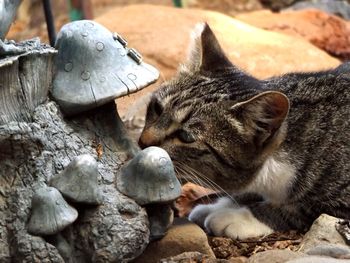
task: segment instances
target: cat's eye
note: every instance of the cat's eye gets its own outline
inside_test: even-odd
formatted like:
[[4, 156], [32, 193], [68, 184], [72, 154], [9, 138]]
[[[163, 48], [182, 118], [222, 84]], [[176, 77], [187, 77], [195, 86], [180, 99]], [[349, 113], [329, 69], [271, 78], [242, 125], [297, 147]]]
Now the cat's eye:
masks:
[[153, 101], [153, 106], [152, 104], [154, 112], [159, 116], [162, 114], [163, 110], [163, 108], [160, 103], [156, 100]]
[[179, 140], [183, 142], [184, 143], [191, 143], [195, 142], [195, 140], [194, 136], [190, 133], [186, 131], [181, 129], [176, 132], [176, 134]]

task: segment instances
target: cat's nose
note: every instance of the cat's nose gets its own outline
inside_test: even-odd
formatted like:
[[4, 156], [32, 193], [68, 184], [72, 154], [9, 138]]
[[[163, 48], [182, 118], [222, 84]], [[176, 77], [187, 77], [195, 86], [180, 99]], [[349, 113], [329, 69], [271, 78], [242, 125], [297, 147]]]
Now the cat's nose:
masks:
[[140, 137], [138, 141], [138, 145], [139, 145], [141, 149], [143, 149], [147, 147], [147, 145], [146, 145], [142, 142], [141, 138]]
[[147, 147], [150, 146], [155, 146], [159, 145], [159, 140], [155, 133], [156, 132], [152, 129], [147, 129], [143, 131], [139, 139], [138, 143], [139, 145], [142, 149]]

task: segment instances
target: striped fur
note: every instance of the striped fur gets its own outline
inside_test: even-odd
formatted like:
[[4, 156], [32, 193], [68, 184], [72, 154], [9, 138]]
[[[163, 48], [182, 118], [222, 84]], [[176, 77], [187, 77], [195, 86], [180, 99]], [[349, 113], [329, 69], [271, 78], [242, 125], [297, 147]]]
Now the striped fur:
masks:
[[334, 70], [310, 73], [293, 73], [264, 80], [259, 80], [247, 74], [229, 62], [220, 47], [213, 33], [207, 25], [203, 25], [203, 30], [194, 41], [194, 54], [173, 79], [163, 84], [153, 95], [147, 111], [146, 124], [140, 139], [140, 146], [158, 145], [168, 151], [176, 167], [179, 177], [209, 186], [218, 186], [226, 191], [237, 195], [252, 192], [262, 196], [263, 200], [246, 204], [256, 219], [274, 230], [305, 229], [322, 213], [350, 219], [350, 129], [349, 124], [350, 102], [350, 64], [344, 64]]

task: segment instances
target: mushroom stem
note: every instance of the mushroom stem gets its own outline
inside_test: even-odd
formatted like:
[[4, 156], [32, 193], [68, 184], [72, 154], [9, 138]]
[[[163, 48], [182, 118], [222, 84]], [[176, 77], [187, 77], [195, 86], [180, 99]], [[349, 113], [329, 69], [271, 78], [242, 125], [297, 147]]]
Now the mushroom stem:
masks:
[[76, 115], [74, 122], [80, 122], [78, 123], [88, 126], [85, 128], [89, 129], [89, 125], [92, 124], [86, 120], [91, 120], [93, 125], [100, 128], [96, 133], [96, 140], [103, 148], [107, 148], [111, 150], [116, 152], [121, 151], [126, 152], [129, 157], [135, 156], [140, 150], [136, 142], [132, 141], [127, 132], [126, 128], [123, 123], [118, 113], [116, 103], [112, 101], [101, 106], [83, 113]]
[[172, 225], [174, 217], [174, 213], [171, 207], [171, 206], [170, 202], [169, 204], [150, 204], [145, 206], [148, 216], [150, 224], [150, 242], [160, 239], [165, 236], [170, 226]]
[[56, 247], [62, 257], [66, 263], [73, 263], [74, 261], [72, 257], [73, 253], [73, 250], [71, 246], [67, 241], [62, 235], [61, 233], [57, 233], [57, 234], [49, 236], [46, 236], [45, 239], [46, 241]]

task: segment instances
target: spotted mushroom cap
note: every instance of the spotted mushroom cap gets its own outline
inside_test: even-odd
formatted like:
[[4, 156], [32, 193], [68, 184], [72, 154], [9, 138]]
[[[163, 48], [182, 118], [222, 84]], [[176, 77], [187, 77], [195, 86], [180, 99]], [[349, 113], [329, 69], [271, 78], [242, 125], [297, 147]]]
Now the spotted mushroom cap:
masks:
[[152, 146], [141, 151], [130, 161], [122, 168], [121, 174], [117, 181], [117, 187], [121, 192], [135, 200], [138, 204], [142, 205], [154, 203], [164, 203], [175, 200], [181, 193], [181, 186], [176, 176], [172, 162], [167, 152], [161, 148]]
[[99, 175], [98, 170], [97, 163], [94, 157], [87, 154], [86, 154], [75, 157], [63, 171], [59, 174], [54, 177], [50, 180], [50, 185], [56, 188], [66, 197], [75, 202], [90, 204], [100, 204], [102, 201], [102, 196], [100, 192], [100, 188], [98, 184], [98, 177]]
[[159, 72], [153, 67], [143, 62], [141, 56], [135, 49], [127, 47], [127, 41], [117, 34], [113, 34], [103, 26], [93, 21], [87, 20], [82, 20], [69, 23], [62, 27], [61, 31], [58, 33], [55, 48], [59, 50], [56, 59], [56, 70], [53, 82], [52, 96], [58, 103], [63, 111], [67, 115], [72, 115], [78, 113], [100, 106], [117, 98], [137, 91], [156, 81], [159, 76]]
[[44, 187], [37, 190], [34, 195], [32, 201], [32, 207], [31, 216], [28, 225], [28, 232], [32, 234], [39, 235], [51, 235], [55, 234], [59, 232], [69, 225], [73, 223], [77, 218], [78, 214], [77, 210], [69, 205], [64, 199], [61, 194], [58, 190], [52, 187]]

